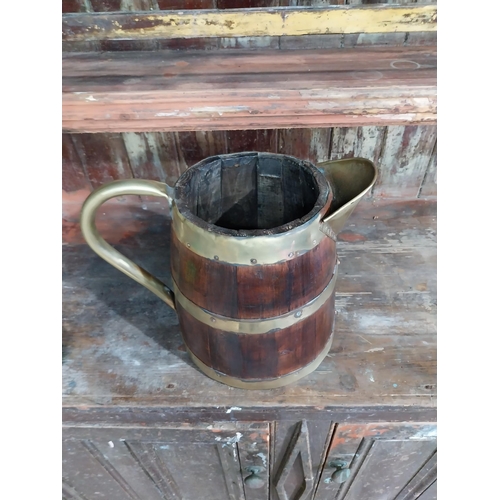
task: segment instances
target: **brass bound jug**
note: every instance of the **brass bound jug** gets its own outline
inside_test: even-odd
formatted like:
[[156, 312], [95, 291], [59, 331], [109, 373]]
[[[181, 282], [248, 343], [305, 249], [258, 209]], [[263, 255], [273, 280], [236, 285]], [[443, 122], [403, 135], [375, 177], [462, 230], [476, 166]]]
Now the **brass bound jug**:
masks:
[[[153, 292], [177, 312], [184, 341], [195, 364], [209, 377], [234, 387], [256, 389], [280, 387], [299, 379], [316, 369], [329, 351], [333, 339], [335, 287], [338, 271], [336, 237], [361, 198], [373, 187], [377, 174], [372, 162], [359, 158], [324, 162], [317, 166], [290, 156], [256, 152], [247, 152], [206, 158], [183, 173], [173, 188], [162, 182], [137, 179], [114, 181], [95, 190], [84, 203], [81, 215], [81, 228], [86, 241], [95, 252], [112, 265]], [[159, 196], [167, 199], [171, 210], [171, 269], [174, 285], [173, 290], [105, 242], [96, 230], [95, 219], [96, 209], [108, 199], [123, 195]]]

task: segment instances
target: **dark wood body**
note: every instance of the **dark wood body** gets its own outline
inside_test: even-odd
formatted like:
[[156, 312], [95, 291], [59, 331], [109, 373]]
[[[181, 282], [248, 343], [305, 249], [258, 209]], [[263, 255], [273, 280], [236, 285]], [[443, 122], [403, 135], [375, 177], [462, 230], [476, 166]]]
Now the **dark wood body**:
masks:
[[[304, 254], [281, 263], [250, 266], [229, 264], [199, 256], [186, 247], [172, 231], [171, 260], [172, 275], [181, 293], [198, 306], [216, 314], [236, 319], [261, 319], [279, 316], [301, 307], [319, 295], [327, 286], [333, 276], [336, 259], [336, 244], [329, 238], [325, 238], [315, 247]], [[332, 333], [334, 317], [334, 293], [321, 308], [305, 319], [297, 318], [295, 325], [263, 334], [241, 334], [218, 330], [195, 319], [178, 304], [177, 311], [184, 339], [189, 349], [205, 364], [224, 374], [242, 379], [264, 379], [280, 377], [304, 367], [315, 359], [324, 348]]]

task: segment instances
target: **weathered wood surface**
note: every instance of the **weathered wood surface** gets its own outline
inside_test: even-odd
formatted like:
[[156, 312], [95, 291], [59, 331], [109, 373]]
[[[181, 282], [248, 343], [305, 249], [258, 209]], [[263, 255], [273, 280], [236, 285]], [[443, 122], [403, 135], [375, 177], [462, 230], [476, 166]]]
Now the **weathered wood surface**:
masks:
[[[269, 130], [181, 132], [157, 133], [121, 133], [128, 158], [121, 163], [130, 166], [132, 175], [128, 170], [117, 172], [117, 167], [110, 168], [109, 162], [123, 157], [123, 145], [114, 134], [63, 134], [63, 183], [65, 210], [69, 210], [72, 205], [77, 212], [91, 188], [89, 174], [93, 174], [92, 186], [103, 184], [105, 171], [113, 179], [132, 177], [164, 181], [173, 186], [182, 172], [204, 158], [219, 154], [253, 151], [287, 154], [316, 164], [329, 159], [364, 157], [374, 162], [380, 172], [380, 178], [372, 193], [373, 197], [415, 198], [420, 197], [432, 198], [436, 196], [437, 148], [437, 135], [436, 126], [347, 127], [314, 129], [283, 129]], [[91, 168], [87, 171], [86, 164], [89, 160], [102, 169]], [[81, 160], [73, 144], [78, 144], [85, 166]], [[154, 204], [158, 205], [158, 200], [154, 199]]]
[[[135, 418], [124, 406], [165, 408], [173, 413], [167, 418], [189, 420], [192, 409], [210, 409], [210, 418], [230, 418], [225, 409], [239, 406], [238, 419], [295, 417], [293, 407], [300, 407], [313, 415], [317, 406], [325, 415], [340, 415], [346, 419], [394, 419], [435, 418], [436, 394], [436, 204], [429, 201], [368, 201], [360, 204], [339, 237], [338, 250], [340, 261], [336, 300], [337, 316], [333, 346], [327, 358], [314, 373], [287, 387], [265, 391], [247, 391], [226, 387], [204, 376], [194, 367], [185, 351], [175, 313], [152, 294], [107, 264], [84, 245], [76, 221], [66, 220], [62, 228], [67, 244], [63, 248], [63, 371], [64, 403], [68, 419], [109, 418], [108, 411], [125, 421]], [[128, 256], [170, 284], [169, 265], [169, 222], [165, 214], [128, 206], [126, 210], [119, 203], [105, 205], [97, 224], [106, 237]], [[75, 413], [70, 407], [88, 407], [86, 415]], [[161, 410], [156, 410], [148, 418], [161, 419]]]
[[[258, 494], [268, 490], [267, 469], [269, 461], [269, 424], [224, 423], [200, 422], [194, 426], [177, 425], [165, 422], [164, 426], [153, 428], [117, 426], [110, 427], [63, 427], [63, 451], [62, 455], [63, 499], [153, 500], [196, 500], [202, 498], [208, 500], [261, 500]], [[244, 478], [248, 475], [247, 468], [255, 465], [266, 466], [261, 476], [265, 484], [253, 494], [245, 494]]]
[[187, 9], [156, 12], [64, 14], [62, 25], [63, 41], [90, 41], [132, 39], [148, 39], [207, 37], [278, 36], [351, 33], [380, 33], [437, 31], [437, 5], [412, 5], [404, 6], [369, 6], [342, 6], [315, 8], [292, 8], [282, 9], [270, 8], [252, 9], [206, 10], [194, 11]]
[[[416, 32], [341, 34], [278, 36], [205, 37], [185, 38], [165, 38], [150, 40], [140, 39], [63, 42], [63, 51], [101, 51], [160, 50], [164, 49], [183, 50], [214, 50], [223, 48], [240, 49], [311, 49], [351, 47], [358, 45], [436, 45], [436, 31], [418, 31]], [[176, 0], [62, 0], [62, 13], [123, 12], [172, 10], [221, 9], [233, 9], [275, 7], [320, 7], [371, 4], [377, 3], [397, 5], [420, 4], [436, 4], [426, 0], [417, 2], [408, 0], [395, 1], [351, 0]]]
[[[336, 428], [317, 489], [315, 500], [329, 500], [333, 498], [340, 500], [404, 500], [417, 499], [436, 479], [437, 426], [432, 423], [426, 424], [422, 422], [418, 424], [387, 424], [353, 425], [340, 423]], [[344, 462], [343, 468], [351, 470], [350, 477], [342, 484], [329, 480], [337, 469], [334, 465], [336, 461]]]
[[163, 131], [318, 127], [423, 123], [433, 124], [436, 120], [436, 52], [434, 47], [367, 47], [361, 49], [247, 52], [243, 51], [191, 52], [150, 52], [68, 53], [63, 56], [63, 129], [67, 131], [92, 132]]

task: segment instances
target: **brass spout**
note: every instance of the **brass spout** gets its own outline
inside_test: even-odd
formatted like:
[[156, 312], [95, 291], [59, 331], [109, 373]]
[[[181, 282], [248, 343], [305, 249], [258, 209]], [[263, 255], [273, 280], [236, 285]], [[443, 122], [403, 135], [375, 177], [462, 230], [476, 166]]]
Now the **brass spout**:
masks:
[[327, 179], [332, 189], [334, 197], [333, 201], [326, 215], [322, 222], [328, 226], [336, 236], [342, 230], [347, 220], [363, 196], [370, 191], [377, 178], [377, 171], [372, 161], [362, 158], [351, 158], [324, 162], [317, 164], [318, 169], [322, 172]]

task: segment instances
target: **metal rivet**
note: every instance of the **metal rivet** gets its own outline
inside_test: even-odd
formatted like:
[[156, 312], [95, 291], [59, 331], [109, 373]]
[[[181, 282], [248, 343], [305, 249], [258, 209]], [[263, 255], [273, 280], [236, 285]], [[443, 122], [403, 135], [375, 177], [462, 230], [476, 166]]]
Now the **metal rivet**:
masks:
[[216, 322], [216, 319], [213, 317], [212, 318], [211, 316], [210, 321], [214, 323]]
[[313, 242], [313, 245], [315, 245], [317, 244], [317, 240], [313, 240], [312, 244]]
[[297, 317], [297, 318], [301, 316], [302, 315], [302, 311], [298, 311], [295, 313], [295, 317]]
[[288, 257], [291, 257], [289, 258], [293, 257], [294, 253], [292, 252], [291, 251], [288, 255]]
[[187, 243], [187, 247], [190, 248], [191, 246], [191, 244]]
[[219, 258], [216, 254], [214, 257], [215, 260], [219, 260]]
[[254, 259], [252, 259], [249, 261], [253, 264], [256, 264], [257, 262], [257, 260], [253, 258]]

